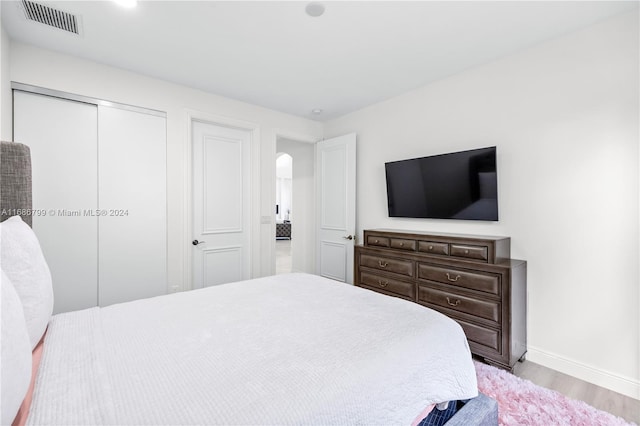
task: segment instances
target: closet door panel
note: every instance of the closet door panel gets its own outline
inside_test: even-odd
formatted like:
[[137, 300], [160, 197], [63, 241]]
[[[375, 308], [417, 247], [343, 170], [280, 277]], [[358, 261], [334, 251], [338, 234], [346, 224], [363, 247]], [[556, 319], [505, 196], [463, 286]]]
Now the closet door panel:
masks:
[[166, 118], [130, 110], [100, 106], [98, 148], [100, 161], [98, 174], [99, 178], [98, 202], [100, 211], [99, 224], [99, 300], [100, 306], [160, 295], [167, 293], [166, 270], [167, 260], [166, 225]]
[[31, 149], [33, 182], [33, 228], [39, 240], [52, 275], [54, 294], [54, 313], [83, 309], [97, 305], [97, 241], [98, 227], [97, 218], [90, 214], [97, 206], [97, 106], [89, 104], [15, 90], [14, 95], [14, 140], [28, 145]]

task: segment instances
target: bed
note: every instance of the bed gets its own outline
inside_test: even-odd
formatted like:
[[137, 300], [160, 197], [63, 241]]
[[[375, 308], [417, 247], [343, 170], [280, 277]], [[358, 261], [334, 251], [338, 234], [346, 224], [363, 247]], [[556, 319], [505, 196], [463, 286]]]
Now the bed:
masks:
[[410, 425], [433, 420], [441, 411], [464, 405], [446, 424], [497, 424], [496, 402], [477, 393], [476, 377], [467, 341], [458, 324], [431, 309], [309, 274], [289, 274], [263, 278], [51, 316], [52, 302], [51, 278], [33, 232], [18, 214], [30, 211], [30, 194], [17, 195], [11, 193], [28, 191], [26, 164], [12, 159], [28, 157], [28, 147], [3, 142], [0, 197], [4, 212], [17, 213], [2, 223], [2, 343], [2, 424], [16, 422], [38, 425], [55, 424], [359, 424]]

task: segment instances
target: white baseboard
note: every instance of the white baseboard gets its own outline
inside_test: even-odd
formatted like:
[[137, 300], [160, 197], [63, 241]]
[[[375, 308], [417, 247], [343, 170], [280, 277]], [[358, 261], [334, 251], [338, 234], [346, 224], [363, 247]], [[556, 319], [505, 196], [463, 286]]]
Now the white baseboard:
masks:
[[599, 386], [636, 399], [640, 400], [640, 380], [634, 379], [600, 369], [594, 367], [577, 361], [529, 346], [526, 355], [526, 359], [530, 361]]

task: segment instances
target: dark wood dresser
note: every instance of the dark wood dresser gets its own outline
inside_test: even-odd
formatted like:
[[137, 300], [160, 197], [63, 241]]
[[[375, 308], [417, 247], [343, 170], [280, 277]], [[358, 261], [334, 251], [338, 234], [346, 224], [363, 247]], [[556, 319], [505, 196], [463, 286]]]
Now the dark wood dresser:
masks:
[[510, 259], [510, 238], [451, 234], [427, 233], [381, 229], [364, 231], [364, 245], [355, 246], [355, 285], [411, 301], [436, 310], [456, 320], [462, 327], [467, 337], [472, 353], [490, 364], [511, 371], [518, 360], [524, 358], [526, 347], [526, 261]]

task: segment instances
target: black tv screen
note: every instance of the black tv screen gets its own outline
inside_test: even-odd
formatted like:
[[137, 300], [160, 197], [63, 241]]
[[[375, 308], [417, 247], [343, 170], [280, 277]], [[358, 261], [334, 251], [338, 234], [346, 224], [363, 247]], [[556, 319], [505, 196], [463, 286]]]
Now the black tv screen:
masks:
[[498, 221], [498, 216], [496, 153], [496, 146], [478, 149], [385, 163], [387, 188], [388, 210], [390, 217], [452, 219]]

